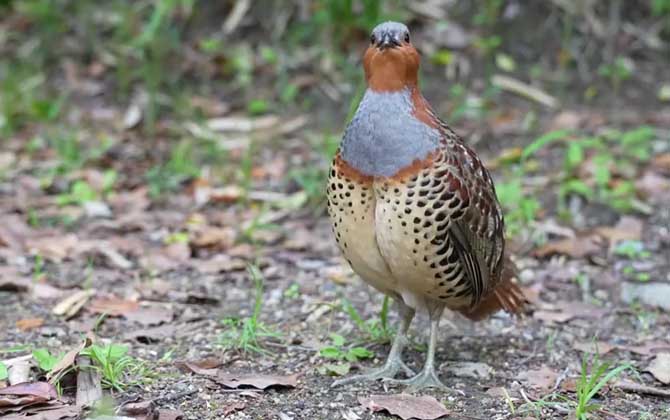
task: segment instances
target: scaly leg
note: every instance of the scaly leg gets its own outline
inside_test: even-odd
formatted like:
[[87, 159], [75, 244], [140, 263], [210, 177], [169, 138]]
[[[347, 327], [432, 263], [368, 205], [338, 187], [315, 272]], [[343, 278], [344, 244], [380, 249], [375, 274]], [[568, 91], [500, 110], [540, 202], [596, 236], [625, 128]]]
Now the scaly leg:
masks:
[[430, 312], [430, 322], [431, 326], [428, 352], [424, 366], [422, 370], [418, 375], [406, 380], [391, 380], [388, 382], [407, 385], [410, 392], [419, 390], [430, 387], [445, 390], [449, 390], [440, 380], [435, 370], [435, 355], [437, 344], [437, 337], [439, 322], [444, 308], [440, 308]]
[[407, 306], [399, 299], [400, 326], [393, 341], [392, 345], [385, 364], [381, 367], [372, 370], [366, 373], [349, 377], [335, 381], [331, 386], [335, 387], [356, 382], [374, 381], [380, 379], [387, 379], [394, 378], [398, 371], [402, 370], [407, 376], [411, 376], [415, 374], [402, 360], [402, 352], [408, 341], [406, 335], [412, 320], [415, 314], [415, 310]]

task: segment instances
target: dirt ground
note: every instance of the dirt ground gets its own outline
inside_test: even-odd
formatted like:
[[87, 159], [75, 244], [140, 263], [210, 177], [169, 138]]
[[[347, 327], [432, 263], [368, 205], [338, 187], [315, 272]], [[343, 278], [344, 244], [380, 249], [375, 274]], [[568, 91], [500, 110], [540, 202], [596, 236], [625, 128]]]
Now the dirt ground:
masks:
[[[194, 237], [225, 235], [215, 230], [241, 222], [241, 205], [210, 204], [197, 208], [186, 192], [160, 204], [150, 204], [143, 189], [119, 193], [113, 201], [114, 218], [106, 219], [82, 219], [68, 229], [30, 227], [15, 211], [20, 202], [46, 198], [22, 189], [30, 180], [19, 174], [4, 185], [3, 256], [14, 264], [5, 266], [3, 280], [34, 274], [36, 265], [23, 249], [38, 250], [45, 260], [38, 280], [30, 288], [0, 292], [3, 329], [0, 348], [26, 345], [63, 351], [79, 344], [85, 331], [94, 331], [99, 340], [130, 344], [130, 354], [148, 363], [149, 369], [138, 385], [113, 394], [116, 403], [159, 398], [160, 407], [179, 409], [187, 419], [220, 418], [239, 402], [244, 408], [225, 417], [232, 419], [380, 418], [385, 414], [373, 414], [362, 407], [357, 398], [401, 391], [382, 382], [331, 389], [332, 377], [319, 373], [318, 367], [327, 362], [317, 354], [333, 331], [342, 335], [351, 343], [366, 345], [374, 352], [374, 359], [353, 363], [353, 370], [364, 369], [382, 363], [389, 345], [367, 343], [351, 318], [334, 304], [344, 295], [365, 319], [378, 317], [382, 299], [346, 269], [334, 245], [327, 220], [308, 211], [272, 211], [275, 228], [256, 232], [255, 248], [247, 244], [228, 246], [225, 259], [215, 259], [219, 252], [193, 242], [164, 245], [165, 232], [192, 231]], [[445, 316], [438, 353], [439, 371], [450, 392], [426, 392], [444, 403], [455, 419], [565, 418], [567, 410], [527, 404], [549, 394], [558, 394], [574, 400], [574, 379], [579, 376], [581, 360], [594, 338], [603, 359], [616, 364], [628, 362], [636, 368], [623, 376], [655, 388], [661, 386], [646, 370], [655, 352], [668, 348], [668, 313], [621, 302], [623, 258], [611, 255], [604, 244], [590, 259], [559, 256], [540, 259], [528, 253], [517, 254], [521, 280], [533, 302], [532, 312], [517, 321], [502, 313], [477, 324], [451, 313]], [[265, 279], [261, 320], [281, 333], [280, 338], [264, 340], [265, 354], [244, 354], [219, 347], [219, 336], [225, 329], [220, 320], [230, 316], [247, 316], [251, 310], [254, 290], [244, 269], [246, 262], [256, 260]], [[114, 297], [165, 310], [167, 317], [145, 321], [111, 316], [94, 326], [100, 311], [88, 304], [68, 321], [51, 313], [55, 303], [78, 288], [92, 290], [97, 298]], [[297, 387], [261, 391], [225, 389], [209, 378], [179, 370], [179, 362], [213, 359], [228, 373], [298, 374]], [[670, 251], [670, 202], [667, 197], [655, 203], [651, 215], [640, 219], [644, 226], [641, 240], [651, 254], [645, 263], [655, 282], [667, 283]], [[667, 398], [628, 392], [612, 386], [595, 398], [602, 406], [599, 417], [617, 419], [661, 419], [670, 416]], [[588, 302], [583, 300], [583, 290], [574, 280], [575, 273], [586, 273], [591, 280]], [[419, 369], [425, 354], [413, 347], [405, 354], [411, 368]], [[420, 316], [411, 331], [418, 343], [426, 338], [426, 320]], [[23, 319], [43, 318], [43, 326], [24, 331], [17, 327]], [[126, 268], [98, 247], [116, 250], [132, 264]], [[587, 226], [602, 226], [597, 217], [586, 221]], [[297, 283], [297, 294], [284, 292]], [[51, 286], [45, 291], [35, 285]]]
[[[230, 121], [240, 132], [225, 133], [226, 162], [209, 163], [199, 176], [186, 177], [170, 192], [152, 196], [145, 175], [152, 163], [170, 158], [170, 148], [199, 127], [192, 121], [161, 120], [152, 135], [127, 122], [130, 110], [104, 95], [72, 94], [70, 118], [87, 149], [85, 163], [53, 177], [46, 186], [44, 174], [61, 165], [64, 153], [56, 147], [31, 147], [32, 140], [42, 134], [40, 123], [28, 124], [1, 144], [0, 164], [0, 363], [43, 348], [60, 355], [82, 344], [87, 336], [102, 344], [123, 344], [139, 364], [122, 374], [123, 390], [105, 390], [116, 408], [151, 400], [158, 409], [178, 411], [183, 419], [366, 419], [399, 418], [385, 411], [373, 412], [363, 399], [404, 392], [402, 387], [380, 382], [330, 388], [336, 377], [327, 364], [349, 365], [351, 374], [382, 364], [390, 347], [388, 340], [378, 340], [342, 307], [348, 300], [362, 320], [379, 320], [384, 298], [361, 282], [340, 257], [325, 214], [320, 183], [312, 195], [286, 174], [311, 168], [321, 174], [327, 169], [323, 137], [338, 140], [346, 117], [346, 106], [353, 89], [338, 93], [337, 101], [327, 101], [328, 83], [314, 87], [311, 108], [273, 109], [270, 115], [252, 118], [238, 111], [240, 99], [233, 96]], [[467, 83], [487, 112], [457, 120], [453, 126], [484, 159], [499, 185], [521, 180], [522, 198], [537, 198], [541, 210], [528, 220], [521, 220], [510, 246], [519, 270], [519, 281], [531, 302], [527, 314], [515, 320], [502, 312], [477, 324], [451, 312], [444, 315], [437, 354], [439, 374], [450, 391], [422, 391], [444, 405], [452, 419], [573, 419], [581, 375], [590, 376], [604, 360], [607, 370], [630, 364], [593, 397], [592, 419], [670, 420], [670, 106], [648, 98], [668, 63], [642, 59], [632, 80], [614, 94], [605, 82], [599, 86], [603, 94], [586, 106], [575, 68], [563, 93], [549, 89], [562, 103], [553, 109], [506, 91], [487, 97], [476, 68]], [[627, 131], [643, 125], [655, 130], [647, 145], [650, 156], [623, 168], [612, 162], [613, 185], [624, 180], [635, 184], [635, 206], [624, 210], [574, 194], [563, 204], [557, 199], [565, 157], [562, 147], [545, 146], [524, 165], [519, 154], [541, 134], [561, 129], [606, 138], [612, 130]], [[234, 319], [249, 319], [253, 314], [257, 290], [246, 267], [258, 266], [264, 280], [259, 321], [275, 335], [259, 339], [260, 352], [237, 350], [241, 328]], [[441, 115], [450, 115], [465, 102], [444, 88], [445, 70], [428, 60], [423, 75], [427, 95]], [[415, 371], [423, 365], [428, 324], [421, 313], [411, 328], [412, 343], [404, 358]], [[328, 359], [320, 352], [332, 343], [332, 333], [345, 338], [341, 350], [366, 347], [374, 356], [348, 362]], [[71, 188], [78, 179], [100, 191], [105, 190], [105, 173], [111, 169], [118, 175], [113, 189], [92, 200], [79, 200]], [[238, 379], [275, 374], [274, 382], [289, 381], [289, 386], [249, 387], [223, 386], [222, 374]], [[62, 400], [72, 405], [77, 387], [71, 375], [62, 384]], [[594, 176], [593, 160], [585, 159], [574, 172], [590, 182]], [[110, 135], [111, 146], [96, 154], [90, 147]], [[32, 366], [30, 381], [45, 380], [45, 371]], [[537, 50], [518, 65], [540, 62]], [[120, 410], [113, 415], [143, 419], [147, 412], [136, 415]], [[80, 299], [67, 305], [62, 314], [63, 301], [78, 293]], [[388, 324], [393, 327], [398, 317], [391, 307]], [[48, 83], [65, 83], [63, 74]], [[198, 151], [207, 154], [206, 145], [197, 144]], [[508, 214], [519, 210], [507, 203]], [[520, 176], [512, 167], [528, 170]]]

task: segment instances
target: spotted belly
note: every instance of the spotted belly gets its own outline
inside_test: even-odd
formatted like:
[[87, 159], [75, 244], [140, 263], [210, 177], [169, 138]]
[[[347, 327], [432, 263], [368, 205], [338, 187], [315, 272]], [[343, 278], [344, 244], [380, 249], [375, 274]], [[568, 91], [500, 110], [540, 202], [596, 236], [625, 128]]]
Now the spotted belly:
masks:
[[371, 180], [353, 176], [349, 174], [338, 165], [336, 160], [330, 172], [327, 188], [327, 205], [333, 232], [340, 250], [355, 272], [366, 282], [383, 293], [394, 294], [396, 287], [396, 281], [379, 250], [376, 235], [376, 199]]

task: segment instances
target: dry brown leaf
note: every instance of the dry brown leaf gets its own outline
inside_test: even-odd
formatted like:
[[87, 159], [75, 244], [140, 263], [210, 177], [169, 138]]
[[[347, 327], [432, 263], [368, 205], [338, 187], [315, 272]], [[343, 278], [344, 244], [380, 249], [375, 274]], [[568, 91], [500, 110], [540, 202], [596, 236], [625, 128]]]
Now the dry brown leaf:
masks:
[[277, 375], [255, 374], [230, 374], [222, 372], [219, 372], [216, 378], [216, 382], [228, 388], [236, 389], [242, 387], [251, 387], [263, 390], [269, 387], [277, 386], [290, 387], [296, 387], [297, 383], [297, 375]]
[[[28, 419], [37, 420], [74, 420], [80, 418], [81, 410], [79, 407], [71, 406], [66, 406], [62, 404], [32, 406], [20, 412], [20, 414], [6, 415], [1, 418], [4, 420], [24, 420]], [[30, 416], [26, 418], [26, 414]]]
[[653, 158], [651, 163], [652, 167], [658, 170], [663, 173], [670, 175], [670, 153], [665, 153], [657, 155]]
[[34, 382], [30, 383], [24, 383], [3, 388], [0, 388], [0, 407], [15, 406], [30, 404], [58, 399], [58, 394], [56, 389], [52, 384], [45, 382]]
[[159, 306], [153, 305], [151, 306], [140, 306], [137, 310], [122, 314], [126, 319], [144, 326], [149, 326], [158, 325], [172, 321], [174, 317], [174, 313], [172, 309]]
[[580, 127], [584, 121], [585, 117], [583, 112], [579, 112], [572, 110], [564, 110], [566, 111], [559, 112], [552, 120], [549, 124], [548, 131], [562, 130], [574, 130]]
[[64, 298], [63, 297], [66, 293], [66, 291], [57, 288], [45, 283], [37, 283], [33, 285], [31, 292], [33, 298], [39, 299], [43, 299], [47, 300]]
[[555, 386], [558, 378], [558, 373], [545, 365], [542, 365], [539, 369], [533, 370], [528, 370], [520, 373], [517, 378], [525, 383], [532, 388], [534, 388], [543, 391], [549, 391]]
[[217, 117], [222, 115], [228, 112], [230, 108], [230, 105], [215, 98], [210, 98], [202, 96], [194, 96], [190, 98], [191, 106], [196, 109], [200, 109], [206, 117]]
[[65, 371], [74, 365], [76, 358], [83, 349], [91, 344], [91, 340], [87, 337], [81, 344], [67, 352], [53, 367], [51, 371], [46, 374], [47, 380], [51, 381], [51, 379], [56, 378], [60, 375], [59, 374]]
[[610, 344], [606, 342], [600, 341], [593, 342], [592, 340], [588, 342], [577, 342], [573, 344], [573, 348], [574, 348], [585, 353], [594, 354], [604, 355], [617, 348], [617, 346]]
[[590, 319], [595, 318], [599, 318], [607, 313], [606, 309], [598, 307], [581, 302], [558, 302], [554, 305], [549, 305], [545, 308], [538, 310], [533, 313], [534, 318], [547, 322], [563, 323], [575, 318], [586, 318]]
[[320, 275], [337, 284], [344, 285], [350, 284], [354, 282], [354, 274], [351, 268], [347, 265], [342, 265], [326, 267], [320, 270]]
[[650, 341], [640, 345], [619, 345], [620, 348], [634, 353], [646, 356], [657, 354], [663, 351], [670, 352], [670, 343], [666, 342], [656, 341]]
[[151, 251], [144, 257], [140, 259], [140, 264], [145, 268], [152, 270], [157, 270], [163, 272], [173, 270], [181, 266], [191, 258], [191, 250], [188, 244], [184, 243], [174, 243], [160, 249]]
[[74, 253], [77, 247], [79, 240], [77, 236], [73, 234], [63, 235], [47, 237], [32, 238], [27, 241], [26, 246], [31, 253], [42, 256], [43, 257], [54, 262], [59, 263], [67, 257]]
[[16, 321], [16, 327], [22, 331], [29, 331], [29, 330], [41, 327], [44, 323], [44, 318], [27, 318]]
[[604, 237], [609, 241], [611, 250], [618, 242], [629, 240], [638, 240], [641, 238], [643, 227], [643, 222], [637, 218], [629, 216], [623, 216], [614, 227], [603, 226], [595, 229], [595, 232]]
[[233, 203], [237, 201], [243, 196], [244, 192], [242, 188], [235, 185], [210, 190], [208, 202], [216, 203], [229, 204]]
[[153, 412], [155, 405], [154, 400], [148, 400], [146, 401], [132, 402], [123, 405], [120, 410], [121, 414], [127, 415], [135, 417], [143, 415], [148, 415]]
[[219, 273], [244, 270], [248, 265], [245, 260], [238, 258], [234, 258], [225, 254], [218, 254], [207, 260], [203, 260], [193, 261], [192, 264], [195, 269], [204, 274], [215, 274]]
[[2, 217], [3, 222], [0, 228], [0, 246], [5, 246], [17, 251], [23, 251], [25, 246], [26, 240], [29, 237], [33, 234], [32, 229], [26, 224], [24, 219], [15, 214], [3, 214]]
[[404, 420], [412, 419], [427, 420], [432, 420], [441, 418], [449, 415], [451, 413], [441, 403], [431, 396], [417, 396], [401, 393], [402, 394], [380, 395], [372, 395], [369, 397], [359, 397], [358, 400], [361, 405], [373, 412], [386, 411], [393, 415], [397, 416]]
[[670, 384], [670, 353], [659, 353], [646, 369], [649, 372], [660, 382], [667, 385]]
[[149, 208], [151, 201], [148, 196], [148, 189], [145, 187], [141, 187], [131, 191], [119, 191], [109, 197], [108, 202], [112, 207], [115, 214], [121, 214], [129, 216], [131, 218], [136, 218], [141, 219], [143, 212]]
[[562, 239], [551, 241], [536, 249], [533, 253], [536, 256], [542, 258], [552, 255], [558, 254], [565, 255], [575, 258], [582, 258], [594, 255], [599, 253], [602, 247], [602, 238], [598, 235], [591, 235], [579, 236], [572, 238]]
[[222, 251], [234, 245], [237, 235], [235, 230], [231, 228], [222, 228], [211, 226], [200, 226], [197, 230], [190, 242], [193, 248], [207, 248], [215, 250]]
[[78, 291], [67, 297], [54, 306], [52, 313], [58, 316], [62, 316], [68, 319], [76, 315], [96, 291], [90, 289]]
[[218, 368], [222, 363], [219, 359], [211, 358], [198, 361], [186, 362], [180, 362], [176, 363], [177, 367], [184, 371], [189, 371], [200, 375], [209, 376], [217, 376], [219, 372]]
[[93, 299], [87, 307], [89, 311], [98, 314], [106, 314], [109, 316], [122, 316], [139, 309], [139, 302], [112, 297], [109, 298], [99, 298]]

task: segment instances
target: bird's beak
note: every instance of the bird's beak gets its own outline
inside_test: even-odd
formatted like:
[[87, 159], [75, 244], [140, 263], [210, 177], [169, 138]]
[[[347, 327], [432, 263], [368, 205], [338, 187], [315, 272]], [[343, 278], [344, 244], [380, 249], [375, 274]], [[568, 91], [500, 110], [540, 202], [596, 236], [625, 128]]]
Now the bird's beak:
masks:
[[392, 36], [394, 35], [386, 33], [382, 36], [377, 45], [377, 48], [382, 51], [389, 48], [393, 48], [398, 46], [401, 44]]

